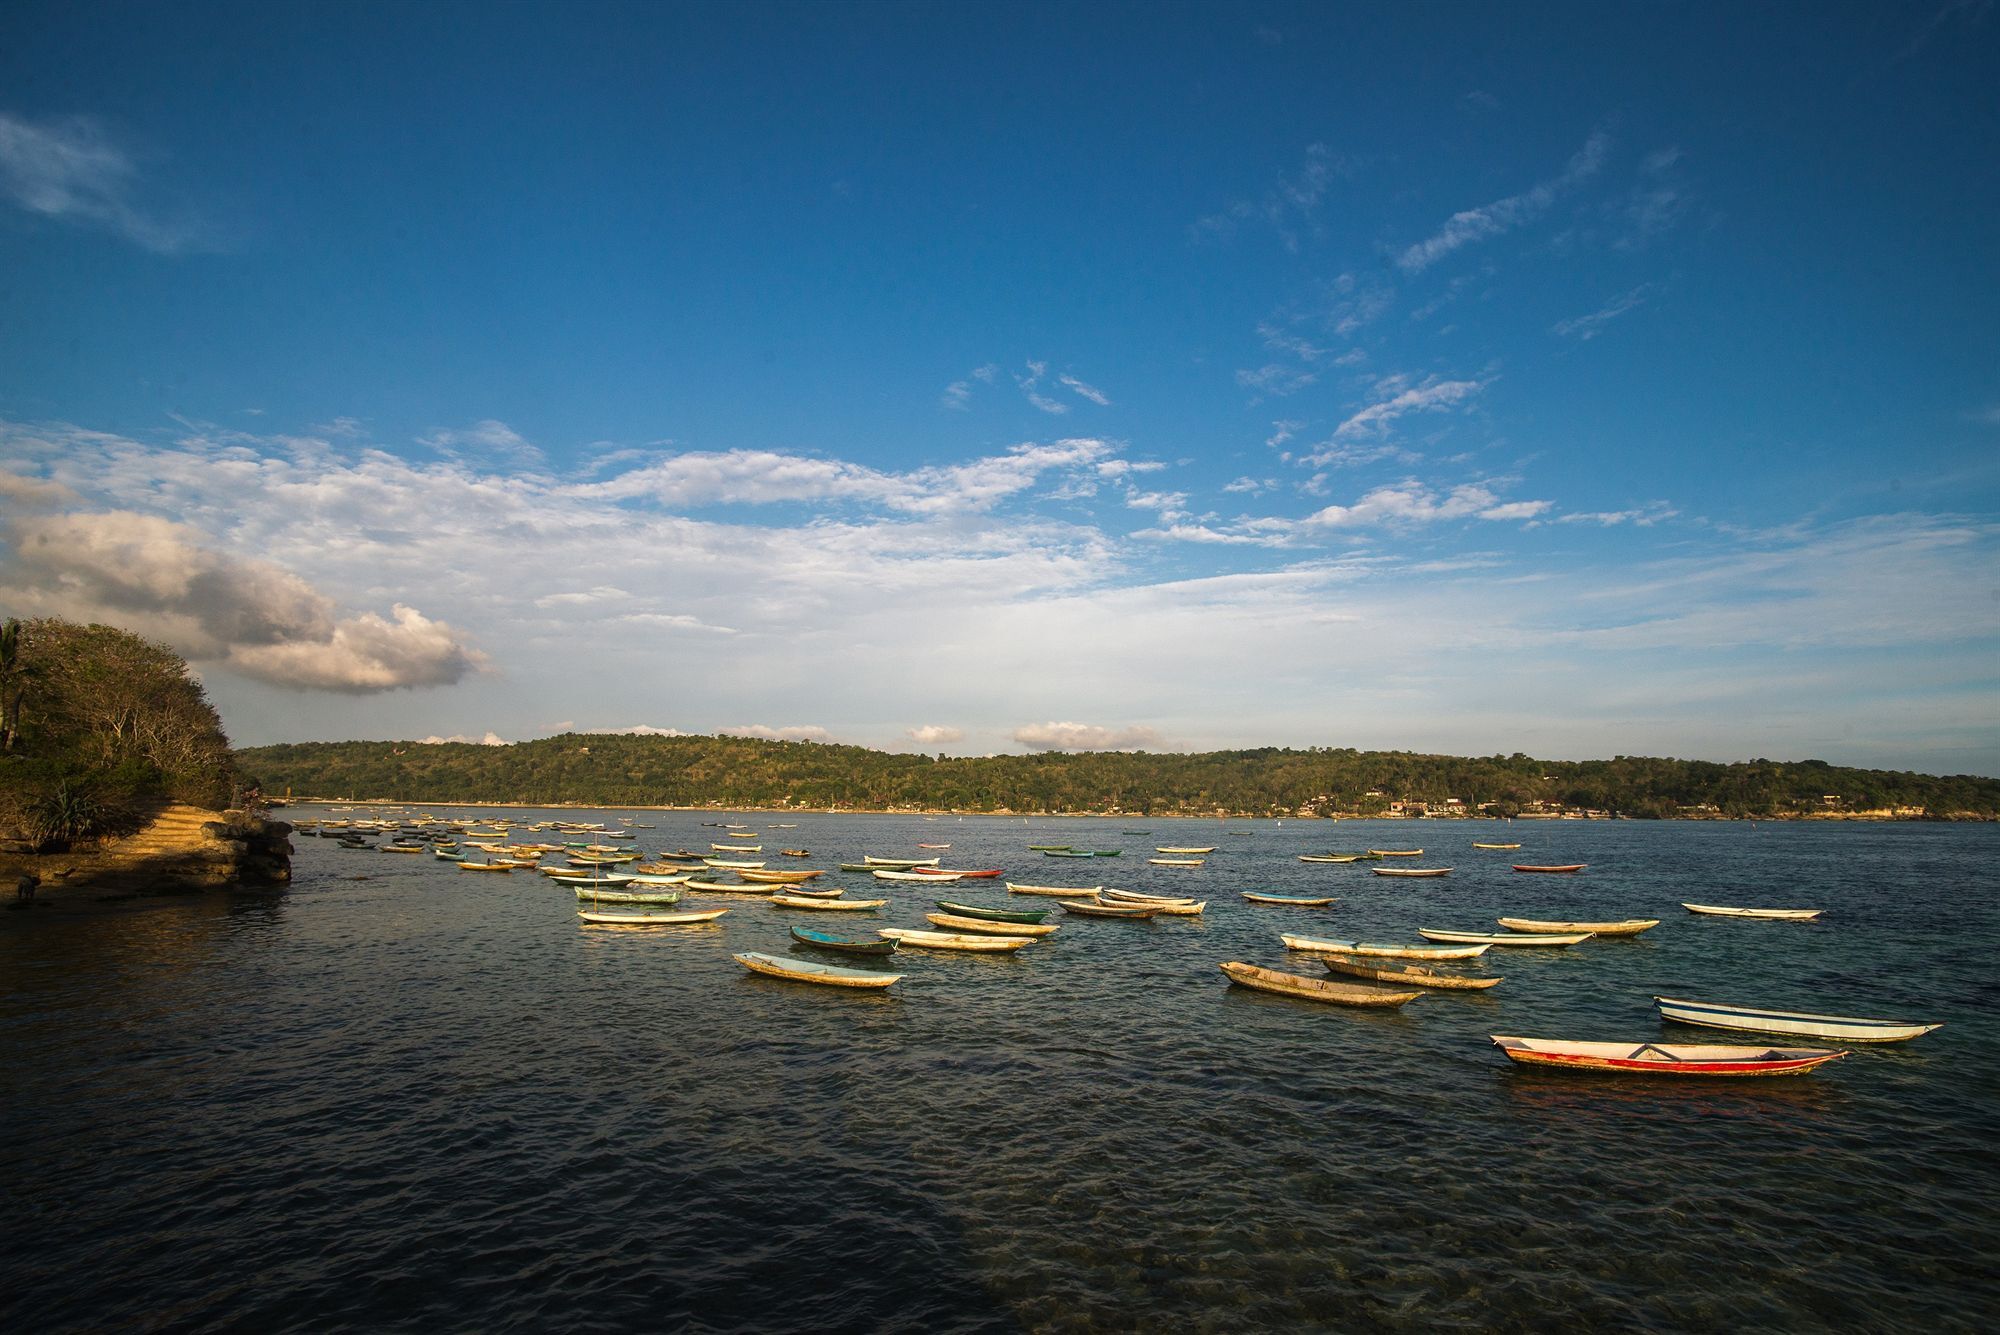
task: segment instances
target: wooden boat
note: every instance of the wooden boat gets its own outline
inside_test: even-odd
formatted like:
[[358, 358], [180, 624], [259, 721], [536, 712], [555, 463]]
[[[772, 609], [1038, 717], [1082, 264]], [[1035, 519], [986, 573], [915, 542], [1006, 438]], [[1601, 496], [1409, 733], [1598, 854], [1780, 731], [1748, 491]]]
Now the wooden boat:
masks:
[[932, 949], [984, 952], [1013, 952], [1033, 943], [1033, 937], [945, 933], [913, 929], [886, 928], [878, 930], [878, 934], [906, 945]]
[[1502, 934], [1487, 934], [1418, 928], [1418, 934], [1428, 940], [1450, 944], [1481, 944], [1504, 947], [1566, 947], [1590, 939], [1593, 934], [1586, 932], [1560, 933], [1536, 933], [1514, 932]]
[[1320, 956], [1322, 964], [1331, 972], [1417, 987], [1448, 990], [1478, 990], [1491, 988], [1503, 980], [1499, 977], [1476, 977], [1446, 974], [1418, 966], [1390, 966], [1370, 963], [1357, 957], [1334, 955]]
[[1122, 850], [1092, 850], [1091, 856], [1102, 858], [1114, 858], [1122, 856]]
[[1256, 892], [1242, 892], [1242, 897], [1251, 902], [1291, 907], [1301, 907], [1316, 908], [1329, 906], [1335, 901], [1334, 897], [1303, 897], [1279, 895]]
[[777, 888], [777, 892], [793, 896], [816, 898], [838, 898], [844, 894], [844, 888], [839, 886], [820, 888], [813, 888], [802, 885], [784, 885]]
[[937, 926], [964, 933], [988, 935], [1042, 937], [1059, 931], [1059, 924], [1037, 924], [1005, 923], [941, 912], [932, 912], [925, 915], [927, 920]]
[[951, 848], [951, 844], [947, 843], [920, 843], [916, 846], [921, 850], [947, 850]]
[[960, 879], [995, 879], [1002, 875], [1003, 869], [999, 868], [970, 870], [938, 868], [934, 869], [915, 869], [919, 875], [937, 878]]
[[885, 988], [900, 980], [904, 975], [838, 967], [813, 961], [786, 958], [757, 952], [746, 952], [733, 957], [753, 972], [786, 980], [850, 988]]
[[435, 859], [457, 862], [462, 862], [465, 854], [440, 848], [433, 848], [432, 853]]
[[1517, 873], [1571, 874], [1583, 871], [1588, 864], [1551, 864], [1545, 865], [1523, 864], [1512, 864], [1512, 870]]
[[739, 852], [758, 852], [762, 851], [760, 846], [748, 846], [740, 844], [720, 843], [711, 843], [710, 847], [711, 851], [734, 853]]
[[414, 844], [390, 844], [380, 846], [379, 851], [387, 853], [410, 854], [419, 854], [428, 850], [424, 845]]
[[964, 917], [972, 917], [990, 921], [1033, 924], [1042, 922], [1052, 910], [1011, 910], [990, 908], [951, 901], [935, 901], [937, 907], [944, 912]]
[[1057, 898], [1094, 898], [1103, 890], [1103, 886], [1083, 887], [1060, 887], [1005, 883], [1010, 894], [1052, 897]]
[[1395, 868], [1378, 866], [1371, 869], [1375, 875], [1389, 877], [1435, 878], [1451, 874], [1453, 868]]
[[880, 956], [892, 954], [898, 949], [898, 943], [892, 940], [876, 938], [849, 938], [818, 930], [793, 925], [789, 931], [794, 940], [811, 947], [863, 955]]
[[1659, 997], [1654, 998], [1663, 1018], [1687, 1024], [1851, 1042], [1897, 1042], [1916, 1038], [1940, 1028], [1941, 1024], [1911, 1022], [1779, 1011]]
[[1115, 899], [1100, 895], [1099, 905], [1110, 907], [1135, 907], [1151, 909], [1161, 915], [1170, 916], [1200, 916], [1204, 912], [1207, 901], [1167, 901], [1148, 897], [1120, 898]]
[[817, 878], [827, 874], [822, 870], [793, 870], [749, 868], [739, 870], [739, 874], [745, 881], [780, 884], [797, 884]]
[[1148, 919], [1160, 911], [1159, 906], [1145, 905], [1126, 905], [1095, 903], [1072, 899], [1062, 900], [1062, 908], [1068, 913], [1081, 916], [1115, 918]]
[[928, 872], [891, 870], [877, 868], [872, 870], [872, 875], [878, 880], [901, 882], [951, 883], [961, 879], [955, 874]]
[[1184, 854], [1208, 854], [1216, 851], [1216, 846], [1196, 847], [1170, 846], [1155, 847], [1155, 853], [1175, 855]]
[[1803, 921], [1817, 918], [1824, 910], [1816, 909], [1751, 908], [1703, 905], [1683, 902], [1683, 907], [1692, 913], [1716, 916], [1740, 917], [1775, 920]]
[[802, 858], [810, 856], [809, 850], [800, 849], [785, 849], [779, 851], [781, 856], [797, 858]]
[[1485, 944], [1471, 945], [1397, 944], [1314, 938], [1284, 933], [1280, 939], [1286, 947], [1296, 951], [1373, 957], [1441, 960], [1477, 958], [1491, 948]]
[[710, 922], [731, 911], [727, 909], [714, 909], [668, 913], [637, 913], [612, 911], [580, 910], [578, 916], [582, 921], [595, 924], [634, 927], [648, 927]]
[[1660, 924], [1658, 919], [1635, 919], [1610, 922], [1590, 922], [1528, 919], [1507, 917], [1496, 920], [1499, 925], [1513, 931], [1533, 933], [1568, 933], [1583, 932], [1599, 936], [1623, 936], [1636, 935]]
[[728, 883], [692, 880], [684, 883], [684, 889], [691, 892], [757, 895], [770, 895], [775, 893], [775, 887], [765, 884], [743, 883]]
[[707, 868], [734, 870], [756, 870], [765, 868], [765, 863], [760, 860], [751, 861], [722, 859], [718, 858], [703, 858], [702, 862]]
[[1043, 852], [1043, 856], [1053, 858], [1087, 859], [1095, 856], [1093, 852], [1085, 851], [1059, 850], [1048, 850]]
[[940, 863], [941, 858], [919, 859], [906, 859], [886, 858], [864, 855], [863, 865], [869, 868], [880, 868], [892, 870], [908, 870], [912, 868], [924, 866], [935, 867]]
[[1191, 905], [1197, 902], [1191, 897], [1175, 897], [1154, 895], [1112, 888], [1107, 888], [1100, 892], [1100, 899], [1105, 902], [1125, 902], [1166, 906], [1182, 906]]
[[1583, 1042], [1492, 1036], [1492, 1040], [1516, 1063], [1598, 1073], [1701, 1077], [1781, 1076], [1802, 1074], [1848, 1054], [1835, 1049], [1681, 1045]]
[[1397, 850], [1383, 849], [1367, 849], [1367, 855], [1371, 857], [1412, 857], [1421, 856], [1424, 850], [1420, 848], [1416, 849]]
[[1162, 866], [1204, 866], [1204, 860], [1199, 858], [1165, 858], [1155, 857], [1147, 860], [1151, 865]]
[[[566, 874], [559, 871], [547, 871], [548, 879], [560, 884], [575, 886], [617, 888], [632, 884], [636, 878], [630, 875], [605, 875], [593, 876], [585, 874], [579, 875]], [[490, 865], [499, 866], [503, 864], [495, 863]]]
[[673, 904], [678, 902], [681, 896], [678, 890], [659, 890], [629, 891], [576, 886], [573, 891], [579, 901], [596, 903], [619, 904]]
[[1482, 842], [1474, 841], [1471, 846], [1478, 849], [1497, 850], [1514, 850], [1522, 846], [1518, 843]]
[[1320, 978], [1311, 978], [1235, 961], [1222, 963], [1219, 967], [1233, 983], [1261, 991], [1324, 1003], [1369, 1007], [1399, 1007], [1423, 994], [1418, 990], [1403, 991], [1340, 983]]
[[460, 861], [455, 865], [462, 871], [509, 873], [515, 868], [511, 862], [493, 863], [476, 863]]
[[826, 897], [772, 894], [768, 902], [775, 907], [793, 909], [825, 911], [871, 911], [886, 905], [889, 901], [885, 899], [863, 900], [850, 900]]
[[663, 886], [684, 884], [693, 877], [689, 872], [667, 873], [647, 873], [633, 872], [626, 874], [628, 881], [635, 884]]
[[1067, 852], [1072, 850], [1072, 846], [1068, 845], [1027, 845], [1028, 851], [1055, 852]]
[[1326, 864], [1344, 864], [1363, 860], [1366, 855], [1358, 854], [1340, 854], [1338, 855], [1300, 855], [1299, 860], [1303, 863]]

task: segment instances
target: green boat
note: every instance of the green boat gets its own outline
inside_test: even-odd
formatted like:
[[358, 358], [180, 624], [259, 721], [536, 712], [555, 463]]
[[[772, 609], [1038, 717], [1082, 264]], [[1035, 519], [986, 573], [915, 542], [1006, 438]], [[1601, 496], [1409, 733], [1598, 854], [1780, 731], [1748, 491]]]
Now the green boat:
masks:
[[1095, 856], [1093, 852], [1086, 851], [1058, 850], [1042, 850], [1045, 857], [1060, 858], [1090, 858]]
[[1113, 858], [1121, 856], [1122, 850], [1100, 850], [1092, 852], [1092, 856]]
[[1070, 852], [1073, 846], [1067, 845], [1029, 845], [1027, 850], [1032, 851], [1057, 852]]
[[878, 868], [867, 864], [839, 864], [839, 871], [853, 873], [871, 873]]
[[1015, 911], [980, 907], [949, 901], [935, 901], [938, 908], [950, 914], [996, 922], [1030, 924], [1040, 924], [1048, 915], [1048, 911]]

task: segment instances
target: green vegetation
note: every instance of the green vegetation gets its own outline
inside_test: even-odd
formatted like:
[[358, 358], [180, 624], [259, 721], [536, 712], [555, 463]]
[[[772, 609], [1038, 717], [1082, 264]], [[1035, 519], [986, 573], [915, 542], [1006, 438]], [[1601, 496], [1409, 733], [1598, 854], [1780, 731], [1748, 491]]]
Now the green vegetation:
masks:
[[1255, 750], [1193, 754], [1082, 753], [948, 759], [843, 746], [733, 738], [569, 734], [506, 746], [388, 742], [301, 743], [246, 749], [237, 758], [268, 794], [416, 801], [548, 804], [1090, 812], [1149, 814], [1377, 814], [1422, 803], [1434, 814], [1480, 809], [1502, 816], [1573, 807], [1643, 817], [1702, 815], [1767, 818], [1865, 811], [1989, 818], [2000, 812], [2000, 780], [1837, 768], [1817, 761], [1728, 764], [1628, 757], [1584, 762], [1539, 761], [1523, 755], [1465, 758], [1324, 748]]
[[175, 800], [215, 809], [226, 805], [236, 776], [231, 753], [218, 716], [182, 658], [163, 646], [111, 627], [42, 619], [0, 626], [0, 827], [38, 849], [55, 850], [90, 836], [133, 829], [161, 805]]

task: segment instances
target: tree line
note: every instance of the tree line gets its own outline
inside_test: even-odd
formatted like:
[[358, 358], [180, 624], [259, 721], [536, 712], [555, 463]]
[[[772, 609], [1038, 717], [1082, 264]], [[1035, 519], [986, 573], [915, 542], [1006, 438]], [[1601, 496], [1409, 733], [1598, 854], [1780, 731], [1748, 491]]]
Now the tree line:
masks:
[[537, 805], [772, 807], [1160, 814], [1382, 814], [1391, 810], [1480, 811], [1501, 816], [1571, 808], [1644, 818], [1692, 815], [1768, 818], [1865, 811], [1921, 812], [1935, 818], [1993, 818], [2000, 813], [2000, 780], [1835, 767], [1820, 761], [1721, 763], [1627, 756], [1591, 761], [1546, 761], [1523, 756], [1460, 757], [1333, 748], [1266, 748], [1193, 754], [1098, 752], [952, 758], [831, 744], [704, 736], [670, 737], [574, 733], [502, 746], [376, 741], [271, 745], [238, 751], [237, 764], [270, 795]]

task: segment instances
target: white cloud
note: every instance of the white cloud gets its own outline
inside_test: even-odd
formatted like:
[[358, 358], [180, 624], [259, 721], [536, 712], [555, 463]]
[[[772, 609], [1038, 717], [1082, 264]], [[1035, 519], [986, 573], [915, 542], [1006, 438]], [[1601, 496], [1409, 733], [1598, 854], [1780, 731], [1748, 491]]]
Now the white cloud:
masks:
[[1311, 385], [1318, 379], [1316, 373], [1295, 367], [1273, 363], [1253, 370], [1247, 369], [1239, 370], [1234, 374], [1237, 384], [1258, 394], [1285, 397]]
[[964, 411], [968, 408], [971, 392], [971, 384], [969, 380], [959, 380], [948, 385], [941, 396], [941, 405], [949, 409]]
[[73, 504], [79, 499], [74, 491], [60, 483], [14, 474], [0, 469], [0, 498], [22, 509], [41, 509]]
[[1397, 419], [1410, 413], [1440, 411], [1457, 406], [1480, 392], [1487, 382], [1470, 380], [1440, 380], [1432, 378], [1417, 386], [1402, 389], [1396, 380], [1386, 381], [1376, 400], [1345, 419], [1334, 431], [1333, 438], [1339, 440], [1379, 434]]
[[1243, 475], [1224, 485], [1223, 489], [1225, 493], [1255, 494], [1272, 489], [1277, 485], [1273, 479], [1258, 479]]
[[[592, 731], [612, 735], [650, 736], [665, 737], [682, 737], [694, 735], [675, 728], [640, 724], [616, 728], [593, 729]], [[557, 726], [556, 731], [567, 731], [571, 725], [566, 723]]]
[[1589, 314], [1563, 320], [1552, 326], [1552, 332], [1565, 337], [1573, 336], [1585, 341], [1594, 339], [1610, 321], [1644, 304], [1651, 285], [1644, 284], [1614, 298], [1598, 310]]
[[965, 734], [962, 729], [946, 725], [922, 725], [908, 730], [907, 735], [911, 740], [924, 745], [938, 745], [954, 743], [962, 740]]
[[1607, 527], [1629, 524], [1639, 527], [1649, 527], [1677, 516], [1680, 512], [1666, 501], [1653, 501], [1644, 506], [1619, 511], [1573, 512], [1558, 516], [1551, 522], [1568, 523], [1592, 523]]
[[188, 525], [129, 511], [18, 517], [7, 534], [13, 553], [0, 569], [0, 589], [16, 604], [52, 614], [100, 619], [158, 637], [196, 661], [224, 663], [242, 674], [285, 687], [363, 693], [458, 682], [486, 661], [454, 628], [398, 603], [388, 619], [370, 611], [341, 617], [332, 600], [289, 571], [271, 562], [232, 556], [208, 546], [208, 535]]
[[1018, 744], [1035, 751], [1132, 751], [1158, 748], [1160, 741], [1157, 731], [1149, 727], [1133, 726], [1118, 730], [1096, 725], [1054, 721], [1046, 723], [1024, 725], [1015, 729], [1011, 738]]
[[1465, 210], [1452, 216], [1439, 231], [1428, 238], [1407, 248], [1395, 261], [1404, 272], [1415, 274], [1468, 244], [1508, 231], [1543, 214], [1564, 191], [1595, 174], [1601, 168], [1609, 147], [1609, 137], [1601, 130], [1591, 135], [1558, 176], [1517, 194], [1476, 209]]
[[481, 737], [475, 738], [462, 734], [447, 736], [430, 735], [416, 740], [417, 745], [472, 744], [494, 747], [507, 746], [512, 744], [490, 730]]
[[460, 430], [439, 429], [419, 438], [419, 443], [454, 458], [467, 458], [476, 462], [484, 460], [531, 468], [543, 466], [546, 461], [541, 451], [503, 422], [487, 419]]
[[82, 116], [59, 117], [37, 122], [0, 112], [0, 193], [18, 208], [43, 217], [75, 221], [113, 232], [148, 250], [170, 255], [202, 243], [205, 228], [192, 220], [169, 220], [133, 202], [139, 188], [138, 169], [130, 154], [112, 138], [98, 121]]
[[1274, 448], [1281, 446], [1293, 438], [1296, 432], [1307, 424], [1300, 420], [1281, 419], [1273, 422], [1273, 433], [1265, 441], [1266, 446]]
[[591, 589], [548, 594], [534, 600], [534, 605], [543, 609], [567, 605], [587, 605], [624, 602], [632, 596], [625, 591], [612, 586], [598, 586]]
[[718, 730], [720, 734], [775, 741], [814, 742], [829, 742], [832, 736], [826, 728], [814, 725], [787, 726], [775, 728], [759, 724], [724, 728]]
[[1109, 406], [1111, 401], [1102, 391], [1069, 374], [1063, 374], [1058, 377], [1058, 382], [1080, 397], [1100, 406]]

